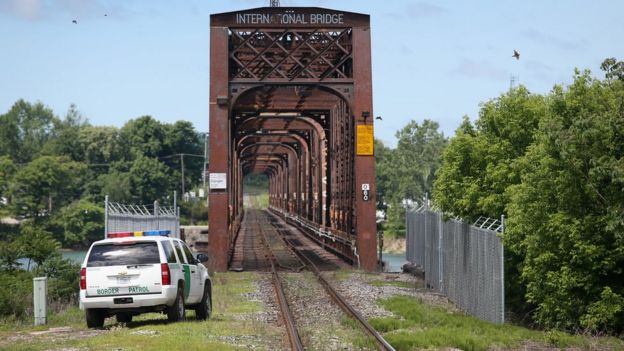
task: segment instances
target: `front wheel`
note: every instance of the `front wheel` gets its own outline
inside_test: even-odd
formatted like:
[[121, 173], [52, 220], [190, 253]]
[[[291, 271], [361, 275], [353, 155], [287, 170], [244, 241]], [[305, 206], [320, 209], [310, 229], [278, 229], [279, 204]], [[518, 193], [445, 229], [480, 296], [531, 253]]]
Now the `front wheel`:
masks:
[[184, 320], [185, 316], [185, 308], [183, 298], [183, 287], [178, 287], [177, 293], [175, 301], [173, 305], [167, 308], [167, 314], [169, 322], [175, 322], [179, 321]]
[[88, 329], [89, 328], [100, 328], [104, 325], [105, 316], [103, 311], [98, 309], [85, 309], [85, 315]]
[[211, 299], [210, 288], [208, 284], [205, 284], [204, 290], [201, 302], [195, 307], [196, 317], [200, 320], [205, 320], [209, 318], [211, 313], [212, 306], [211, 305]]

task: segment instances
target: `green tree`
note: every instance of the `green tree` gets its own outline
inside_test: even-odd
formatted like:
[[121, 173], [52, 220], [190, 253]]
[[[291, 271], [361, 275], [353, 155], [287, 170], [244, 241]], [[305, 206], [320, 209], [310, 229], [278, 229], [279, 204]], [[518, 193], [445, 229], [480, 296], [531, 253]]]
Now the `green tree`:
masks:
[[101, 175], [98, 179], [98, 185], [101, 190], [101, 194], [100, 199], [107, 195], [109, 196], [109, 200], [111, 201], [123, 203], [131, 203], [133, 200], [131, 185], [130, 174], [114, 168], [108, 173]]
[[171, 174], [171, 169], [161, 162], [156, 159], [143, 156], [139, 156], [134, 162], [128, 173], [131, 194], [134, 202], [142, 204], [149, 204], [156, 200], [163, 200], [172, 193], [175, 188], [174, 184], [177, 184], [176, 179]]
[[54, 127], [58, 120], [54, 115], [52, 110], [40, 103], [31, 104], [23, 100], [18, 100], [6, 114], [0, 116], [0, 155], [8, 155], [17, 163], [27, 163], [37, 156], [49, 139]]
[[56, 228], [59, 228], [59, 232], [63, 233], [63, 246], [84, 248], [89, 246], [94, 241], [101, 239], [104, 231], [104, 212], [103, 208], [85, 199], [81, 199], [66, 206], [59, 211], [51, 220]]
[[[94, 126], [85, 126], [79, 129], [78, 139], [80, 147], [84, 153], [84, 161], [88, 164], [109, 164], [122, 158], [120, 131], [116, 127]], [[104, 166], [97, 169], [108, 170]]]
[[439, 126], [436, 122], [424, 120], [422, 124], [412, 121], [395, 134], [398, 139], [397, 148], [393, 150], [387, 148], [377, 140], [376, 147], [377, 179], [378, 207], [386, 210], [388, 219], [385, 231], [391, 235], [404, 235], [405, 207], [410, 202], [421, 202], [425, 195], [431, 191], [435, 177], [436, 170], [440, 167], [442, 154], [447, 142], [443, 134], [438, 130]]
[[49, 215], [56, 209], [64, 206], [81, 195], [85, 168], [83, 164], [71, 161], [63, 157], [42, 156], [31, 162], [16, 173], [10, 185], [10, 194], [13, 200], [12, 207], [17, 215], [38, 219], [43, 215]]
[[121, 128], [120, 133], [121, 141], [126, 159], [135, 159], [144, 156], [154, 158], [164, 156], [166, 151], [165, 141], [166, 131], [164, 125], [150, 116], [143, 116], [129, 121]]
[[[12, 179], [16, 171], [16, 167], [13, 161], [7, 156], [0, 156], [0, 199], [5, 198], [9, 202], [9, 186]], [[4, 202], [0, 201], [0, 209], [4, 208]]]
[[380, 139], [374, 139], [374, 154], [376, 166], [376, 191], [377, 209], [381, 211], [387, 211], [387, 205], [394, 189], [392, 182], [393, 178], [392, 172], [393, 168], [392, 163], [392, 157], [393, 149], [386, 146], [384, 144]]
[[61, 255], [58, 251], [62, 245], [58, 241], [54, 239], [51, 233], [46, 231], [39, 226], [29, 224], [22, 226], [20, 235], [17, 240], [19, 251], [22, 255], [24, 257], [29, 259], [27, 269], [30, 270], [31, 261], [35, 262], [37, 266], [41, 266], [45, 260], [56, 255]]
[[421, 125], [414, 121], [409, 122], [406, 126], [397, 132], [396, 135], [398, 142], [393, 161], [396, 178], [398, 181], [398, 195], [402, 201], [404, 199], [417, 201], [422, 199], [426, 193], [431, 192], [435, 178], [435, 173], [441, 165], [443, 151], [447, 143], [447, 141], [442, 132], [439, 131], [439, 123], [425, 119]]
[[577, 73], [573, 84], [566, 88], [557, 85], [549, 97], [549, 113], [542, 123], [535, 143], [520, 161], [521, 182], [509, 188], [510, 200], [508, 207], [509, 219], [505, 242], [510, 251], [524, 260], [520, 263], [522, 277], [526, 286], [526, 301], [537, 306], [535, 319], [545, 327], [574, 330], [581, 327], [596, 331], [620, 333], [624, 330], [624, 235], [624, 141], [624, 82], [620, 81], [608, 83], [591, 78], [589, 72]]
[[605, 76], [608, 82], [614, 79], [624, 80], [624, 62], [618, 60], [614, 58], [608, 58], [603, 61], [601, 65], [601, 69], [605, 72]]
[[47, 155], [66, 156], [75, 161], [84, 161], [84, 149], [80, 143], [80, 131], [89, 125], [87, 120], [77, 109], [76, 104], [71, 104], [65, 117], [63, 120], [55, 120], [54, 128], [50, 134], [50, 138], [44, 146], [42, 153]]
[[546, 113], [546, 104], [543, 96], [531, 94], [526, 88], [520, 86], [482, 105], [479, 115], [474, 127], [466, 117], [444, 152], [443, 165], [438, 171], [433, 193], [434, 202], [446, 212], [472, 220], [482, 215], [495, 218], [505, 213], [505, 207], [509, 200], [506, 194], [507, 186], [519, 183], [520, 179], [515, 164], [516, 160], [524, 154], [528, 146], [532, 143], [540, 121]]
[[[185, 121], [178, 121], [173, 124], [166, 124], [163, 126], [165, 130], [164, 148], [162, 154], [162, 161], [176, 172], [175, 177], [181, 180], [177, 183], [181, 183], [182, 160], [183, 157], [185, 190], [187, 190], [199, 184], [203, 170], [204, 140], [195, 130], [191, 122]], [[177, 189], [182, 189], [180, 184]]]
[[0, 240], [0, 271], [4, 271], [13, 272], [20, 266], [18, 261], [21, 257], [21, 252], [19, 244], [15, 241], [11, 240]]

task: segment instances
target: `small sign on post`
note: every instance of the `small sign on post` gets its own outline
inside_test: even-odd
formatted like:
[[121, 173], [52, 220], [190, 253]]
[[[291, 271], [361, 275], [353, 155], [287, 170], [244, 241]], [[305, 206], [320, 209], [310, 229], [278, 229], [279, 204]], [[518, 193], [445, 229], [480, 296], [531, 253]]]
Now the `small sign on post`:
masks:
[[34, 317], [34, 324], [35, 326], [47, 324], [47, 277], [37, 277], [33, 279], [33, 295]]
[[223, 190], [227, 189], [227, 177], [226, 173], [210, 173], [209, 178], [209, 187], [211, 190], [216, 189], [223, 189]]
[[366, 183], [362, 184], [362, 197], [363, 201], [369, 201], [370, 199], [370, 184]]

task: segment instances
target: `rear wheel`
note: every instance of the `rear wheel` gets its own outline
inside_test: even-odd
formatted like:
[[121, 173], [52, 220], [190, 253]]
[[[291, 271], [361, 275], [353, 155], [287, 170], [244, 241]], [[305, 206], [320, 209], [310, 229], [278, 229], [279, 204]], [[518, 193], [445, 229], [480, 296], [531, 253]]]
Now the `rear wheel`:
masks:
[[201, 301], [195, 308], [196, 315], [197, 319], [204, 320], [208, 319], [210, 317], [212, 305], [211, 307], [211, 299], [210, 288], [207, 282], [204, 288], [203, 296]]
[[174, 322], [184, 320], [185, 316], [185, 308], [183, 298], [183, 288], [178, 286], [177, 296], [176, 294], [176, 299], [173, 305], [167, 308], [167, 314], [169, 322]]
[[99, 309], [85, 309], [85, 315], [88, 328], [100, 328], [103, 326], [105, 318], [104, 311], [103, 311]]
[[129, 323], [131, 322], [133, 317], [132, 314], [128, 313], [119, 313], [116, 315], [116, 319], [118, 323]]

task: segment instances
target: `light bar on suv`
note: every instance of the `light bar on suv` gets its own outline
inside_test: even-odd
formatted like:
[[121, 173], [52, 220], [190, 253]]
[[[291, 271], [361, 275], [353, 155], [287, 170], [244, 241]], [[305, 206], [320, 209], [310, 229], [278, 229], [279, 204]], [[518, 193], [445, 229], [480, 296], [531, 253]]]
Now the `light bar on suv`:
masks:
[[108, 239], [117, 238], [129, 237], [148, 236], [167, 236], [170, 234], [170, 230], [152, 230], [150, 231], [142, 231], [126, 232], [122, 232], [108, 233], [107, 236]]

